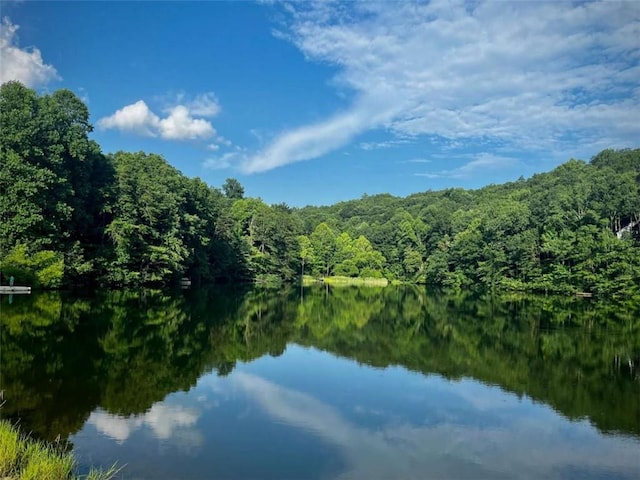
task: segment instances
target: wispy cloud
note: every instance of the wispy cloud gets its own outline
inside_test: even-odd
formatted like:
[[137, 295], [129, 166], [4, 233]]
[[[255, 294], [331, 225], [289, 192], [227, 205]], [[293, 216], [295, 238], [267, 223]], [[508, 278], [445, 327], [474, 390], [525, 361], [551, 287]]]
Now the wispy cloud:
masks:
[[420, 164], [425, 164], [430, 163], [433, 161], [432, 160], [424, 158], [413, 158], [407, 160], [401, 161], [401, 163]]
[[77, 93], [81, 101], [87, 105], [89, 105], [90, 101], [90, 99], [89, 95], [87, 91], [84, 87], [79, 87]]
[[282, 132], [261, 151], [245, 160], [244, 171], [257, 172], [324, 155], [345, 145], [365, 131], [382, 127], [401, 137], [443, 138], [453, 142], [482, 138], [524, 150], [585, 149], [597, 146], [626, 146], [637, 143], [640, 133], [640, 2], [474, 2], [434, 0], [427, 3], [371, 2], [340, 3], [306, 2], [288, 5], [285, 11], [289, 19], [277, 35], [292, 42], [311, 60], [331, 64], [340, 70], [333, 83], [355, 93], [352, 107], [323, 121]]
[[4, 17], [0, 26], [0, 60], [2, 64], [0, 71], [0, 84], [13, 80], [17, 80], [29, 87], [34, 87], [47, 84], [49, 81], [61, 79], [53, 65], [45, 64], [40, 51], [37, 47], [30, 47], [20, 48], [18, 44], [17, 33], [19, 26], [13, 24], [9, 18]]
[[383, 109], [379, 111], [371, 106], [368, 102], [364, 101], [349, 111], [338, 114], [326, 120], [315, 124], [308, 125], [283, 133], [277, 137], [263, 150], [252, 156], [248, 157], [240, 168], [246, 173], [253, 173], [270, 170], [291, 163], [318, 157], [345, 145], [355, 136], [374, 126], [381, 125], [391, 117], [390, 111]]
[[232, 152], [228, 152], [216, 157], [210, 157], [205, 160], [203, 166], [206, 169], [216, 170], [221, 169], [225, 169], [230, 167], [234, 165], [239, 158], [241, 158], [239, 152], [234, 151]]
[[[436, 478], [459, 478], [473, 476], [485, 478], [504, 478], [552, 476], [578, 465], [601, 469], [614, 468], [631, 473], [637, 471], [637, 455], [632, 444], [615, 438], [610, 442], [602, 442], [592, 434], [592, 427], [574, 430], [575, 440], [567, 443], [553, 414], [533, 419], [517, 414], [517, 410], [511, 410], [522, 401], [497, 389], [487, 394], [486, 386], [477, 387], [477, 382], [464, 382], [445, 386], [446, 391], [468, 403], [466, 408], [484, 418], [502, 418], [505, 424], [488, 422], [476, 425], [453, 421], [443, 421], [432, 425], [413, 424], [390, 420], [381, 412], [376, 412], [384, 422], [377, 422], [376, 428], [366, 428], [345, 417], [340, 411], [308, 394], [281, 386], [249, 373], [235, 372], [230, 379], [270, 415], [275, 421], [313, 434], [339, 449], [348, 465], [346, 471], [335, 478], [425, 478], [425, 472]], [[480, 389], [483, 398], [477, 399]], [[536, 449], [530, 449], [531, 444], [537, 445]]]
[[100, 129], [113, 129], [145, 136], [159, 137], [168, 140], [204, 140], [216, 138], [216, 131], [210, 121], [200, 117], [213, 117], [221, 110], [214, 94], [208, 93], [196, 97], [190, 101], [184, 101], [184, 97], [178, 98], [182, 103], [168, 107], [164, 112], [166, 116], [162, 117], [152, 111], [143, 99], [117, 110], [114, 114], [98, 120], [97, 124]]
[[518, 159], [511, 157], [499, 156], [491, 154], [483, 153], [478, 155], [472, 160], [457, 168], [453, 169], [436, 171], [436, 172], [415, 173], [416, 176], [421, 176], [429, 178], [443, 178], [466, 179], [471, 178], [482, 173], [494, 171], [503, 171], [513, 169], [522, 163]]
[[220, 112], [221, 108], [215, 94], [209, 92], [197, 96], [191, 101], [186, 102], [186, 106], [193, 115], [207, 117], [211, 117], [215, 116]]
[[368, 151], [380, 149], [387, 149], [394, 148], [398, 146], [404, 145], [411, 142], [407, 139], [397, 139], [393, 140], [390, 140], [378, 142], [361, 142], [359, 146], [363, 150]]

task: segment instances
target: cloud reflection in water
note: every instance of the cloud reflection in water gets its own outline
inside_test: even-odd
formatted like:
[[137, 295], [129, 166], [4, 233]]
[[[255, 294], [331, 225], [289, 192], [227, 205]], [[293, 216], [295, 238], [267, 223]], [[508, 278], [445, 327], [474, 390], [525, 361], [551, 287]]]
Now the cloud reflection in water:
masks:
[[[232, 381], [275, 420], [307, 431], [338, 447], [352, 468], [338, 477], [342, 479], [368, 478], [372, 479], [413, 478], [465, 478], [473, 477], [496, 478], [524, 478], [565, 476], [586, 469], [592, 472], [613, 473], [625, 472], [632, 478], [640, 472], [640, 463], [636, 443], [620, 438], [608, 438], [605, 442], [589, 424], [577, 424], [570, 438], [562, 431], [567, 420], [557, 418], [554, 414], [532, 418], [520, 415], [511, 417], [508, 425], [473, 425], [444, 422], [429, 426], [400, 423], [388, 423], [377, 429], [369, 429], [352, 423], [332, 407], [307, 394], [286, 388], [249, 373], [235, 372], [231, 377]], [[477, 410], [478, 418], [491, 409], [499, 416], [499, 409], [505, 407], [504, 401], [486, 402], [468, 402], [469, 408]], [[468, 400], [468, 386], [467, 381], [449, 383], [452, 392]], [[517, 397], [502, 392], [508, 403], [518, 402]]]
[[201, 443], [201, 436], [193, 433], [189, 434], [187, 430], [192, 430], [198, 420], [199, 414], [195, 409], [172, 405], [167, 405], [161, 402], [153, 405], [147, 413], [127, 417], [108, 413], [102, 410], [97, 410], [91, 413], [87, 423], [93, 425], [101, 433], [120, 443], [124, 442], [136, 431], [145, 427], [151, 430], [154, 437], [160, 440], [168, 440], [180, 433], [181, 438], [189, 437], [193, 441]]

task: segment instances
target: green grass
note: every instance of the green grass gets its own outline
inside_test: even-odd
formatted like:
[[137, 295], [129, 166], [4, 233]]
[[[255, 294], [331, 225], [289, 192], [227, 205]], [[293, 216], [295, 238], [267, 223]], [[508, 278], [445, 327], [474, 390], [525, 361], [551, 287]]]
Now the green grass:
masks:
[[32, 439], [20, 433], [17, 428], [5, 420], [0, 420], [0, 479], [5, 480], [110, 480], [121, 470], [114, 466], [106, 471], [92, 469], [86, 476], [80, 476], [76, 474], [76, 461], [72, 453], [63, 451], [55, 446]]
[[334, 286], [349, 286], [353, 285], [364, 286], [387, 286], [389, 283], [386, 278], [353, 277], [337, 276], [328, 276], [319, 278], [315, 278], [305, 275], [302, 280], [303, 285], [309, 285], [318, 282], [328, 284]]

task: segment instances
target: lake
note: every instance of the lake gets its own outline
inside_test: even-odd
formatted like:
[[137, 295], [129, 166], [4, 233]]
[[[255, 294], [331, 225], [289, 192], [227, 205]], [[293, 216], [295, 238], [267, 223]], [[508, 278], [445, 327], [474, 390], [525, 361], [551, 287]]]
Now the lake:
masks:
[[100, 291], [90, 295], [46, 293], [0, 298], [0, 385], [5, 403], [0, 412], [36, 437], [64, 443], [77, 455], [82, 473], [95, 466], [124, 465], [121, 477], [131, 479], [380, 479], [473, 478], [640, 478], [640, 305], [558, 297], [444, 295], [418, 287], [365, 288], [312, 286], [283, 289], [197, 289], [180, 292], [143, 291], [131, 292]]

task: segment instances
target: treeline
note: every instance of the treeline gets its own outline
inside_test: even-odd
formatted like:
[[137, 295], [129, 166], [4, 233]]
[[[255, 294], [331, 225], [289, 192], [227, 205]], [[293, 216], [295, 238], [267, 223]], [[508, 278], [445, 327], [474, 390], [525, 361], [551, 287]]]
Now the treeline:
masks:
[[87, 107], [70, 91], [62, 90], [42, 96], [14, 81], [0, 86], [0, 255], [3, 284], [12, 275], [17, 282], [54, 289], [64, 285], [95, 283], [114, 286], [173, 283], [186, 276], [194, 282], [239, 282], [261, 280], [291, 280], [303, 274], [378, 277], [455, 288], [481, 287], [556, 292], [584, 291], [620, 295], [640, 295], [640, 150], [603, 151], [589, 163], [571, 160], [551, 172], [510, 183], [471, 191], [460, 189], [419, 193], [403, 199], [381, 194], [327, 207], [290, 208], [284, 204], [269, 206], [259, 199], [244, 197], [243, 186], [229, 178], [221, 188], [213, 188], [197, 178], [187, 178], [158, 155], [126, 152], [105, 155], [89, 135], [92, 130]]
[[383, 270], [387, 277], [457, 289], [477, 287], [562, 293], [579, 292], [632, 296], [640, 296], [640, 149], [630, 150], [604, 150], [588, 162], [570, 160], [552, 171], [501, 185], [493, 185], [477, 190], [452, 189], [420, 193], [404, 198], [383, 195], [369, 196], [327, 207], [306, 207], [296, 212], [308, 233], [321, 221], [337, 231], [346, 232], [353, 236], [364, 235], [385, 259]]
[[[87, 108], [72, 92], [65, 90], [42, 96], [14, 81], [2, 85], [0, 92], [0, 216], [0, 257], [4, 282], [12, 275], [17, 281], [51, 288], [90, 281], [112, 285], [168, 284], [185, 275], [197, 281], [222, 280], [232, 281], [252, 279], [266, 267], [253, 261], [254, 247], [265, 249], [263, 245], [251, 245], [252, 235], [260, 222], [266, 221], [262, 207], [268, 211], [272, 230], [267, 233], [277, 244], [278, 253], [295, 252], [295, 234], [289, 240], [280, 228], [291, 222], [290, 214], [282, 209], [268, 207], [258, 200], [252, 203], [257, 220], [244, 230], [243, 208], [234, 205], [244, 194], [238, 181], [228, 180], [222, 190], [210, 187], [199, 179], [188, 179], [158, 155], [121, 152], [106, 156], [88, 136], [92, 129]], [[292, 275], [290, 267], [279, 262], [269, 265], [287, 279]]]
[[348, 275], [368, 274], [381, 277], [384, 260], [362, 235], [352, 241], [348, 234], [337, 236], [326, 225], [313, 234], [305, 254], [301, 256], [301, 245], [306, 245], [301, 221], [285, 204], [269, 206], [259, 199], [245, 198], [243, 186], [236, 179], [228, 179], [221, 189], [210, 187], [199, 179], [187, 178], [158, 155], [123, 152], [107, 155], [88, 136], [92, 129], [87, 108], [72, 92], [64, 89], [43, 97], [15, 81], [2, 85], [0, 92], [0, 216], [0, 257], [4, 284], [12, 276], [16, 282], [48, 288], [91, 282], [114, 286], [171, 284], [186, 276], [194, 282], [241, 282], [259, 280], [291, 280], [302, 273], [306, 263], [307, 273], [318, 273], [326, 266], [342, 265], [341, 271]]

